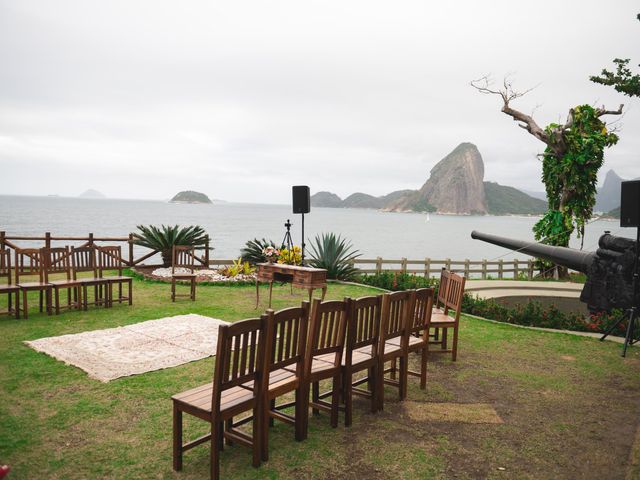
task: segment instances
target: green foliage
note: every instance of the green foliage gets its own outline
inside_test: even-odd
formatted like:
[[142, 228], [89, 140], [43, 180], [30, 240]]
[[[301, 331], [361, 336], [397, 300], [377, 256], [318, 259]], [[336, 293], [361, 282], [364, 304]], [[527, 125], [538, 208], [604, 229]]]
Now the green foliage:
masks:
[[198, 225], [194, 225], [186, 227], [161, 225], [160, 228], [153, 225], [146, 226], [142, 225], [137, 226], [139, 231], [133, 234], [133, 243], [141, 246], [160, 251], [162, 256], [164, 266], [170, 266], [172, 262], [172, 247], [175, 245], [200, 247], [204, 247], [208, 241], [208, 236], [205, 230]]
[[241, 250], [241, 258], [244, 262], [248, 262], [254, 265], [258, 263], [266, 262], [267, 260], [263, 252], [265, 248], [270, 246], [276, 248], [277, 248], [273, 240], [268, 240], [264, 238], [260, 239], [255, 238], [255, 239], [247, 241], [245, 245]]
[[328, 278], [333, 279], [350, 280], [357, 272], [357, 270], [350, 262], [360, 256], [359, 252], [353, 249], [352, 244], [345, 239], [342, 239], [340, 235], [337, 236], [333, 233], [325, 233], [321, 235], [317, 235], [311, 245], [311, 259], [308, 264], [314, 267], [326, 269]]
[[373, 275], [362, 275], [358, 277], [358, 282], [367, 285], [385, 289], [387, 290], [396, 291], [437, 286], [438, 281], [434, 279], [428, 279], [424, 277], [413, 274], [401, 273], [384, 271]]
[[[640, 97], [640, 74], [633, 74], [628, 67], [630, 59], [623, 59], [617, 58], [612, 61], [616, 66], [616, 72], [614, 73], [605, 69], [602, 70], [600, 76], [590, 76], [589, 78], [592, 82], [608, 86], [613, 86], [615, 90], [628, 96], [633, 97]], [[640, 14], [638, 14], [636, 19], [640, 20]]]
[[[571, 110], [572, 122], [569, 128], [563, 130], [560, 125], [553, 123], [547, 126], [545, 131], [551, 140], [543, 155], [543, 169], [542, 180], [546, 188], [549, 210], [536, 224], [533, 228], [536, 240], [549, 245], [568, 246], [571, 234], [576, 229], [579, 237], [583, 237], [585, 224], [592, 216], [597, 184], [597, 174], [604, 161], [604, 149], [617, 143], [619, 137], [614, 133], [608, 132], [605, 123], [599, 119], [598, 113], [591, 105], [580, 105]], [[558, 151], [563, 151], [562, 156], [558, 156]]]
[[220, 273], [225, 276], [231, 278], [235, 277], [241, 274], [244, 275], [248, 275], [254, 272], [255, 270], [248, 261], [243, 261], [242, 258], [237, 258], [239, 259], [233, 261], [233, 264], [226, 267], [221, 270]]
[[[564, 313], [554, 306], [543, 307], [541, 303], [536, 301], [530, 301], [525, 304], [520, 304], [513, 308], [505, 306], [492, 299], [482, 299], [465, 294], [462, 308], [463, 312], [502, 322], [520, 325], [576, 331], [598, 332], [603, 333], [625, 313], [616, 309], [609, 314], [605, 313], [596, 314], [586, 317], [579, 313]], [[625, 325], [621, 324], [615, 334], [624, 334]]]

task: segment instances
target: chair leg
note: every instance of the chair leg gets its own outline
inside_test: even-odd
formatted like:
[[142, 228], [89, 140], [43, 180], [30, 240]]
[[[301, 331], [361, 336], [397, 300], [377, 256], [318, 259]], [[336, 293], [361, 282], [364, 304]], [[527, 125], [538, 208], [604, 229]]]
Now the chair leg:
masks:
[[332, 396], [331, 417], [331, 426], [335, 429], [338, 425], [338, 414], [340, 394], [340, 375], [333, 376], [333, 392]]
[[261, 445], [260, 445], [262, 461], [268, 461], [269, 456], [268, 451], [268, 444], [269, 440], [268, 436], [271, 417], [269, 413], [270, 412], [271, 400], [265, 399], [262, 404], [260, 418], [261, 428], [260, 426]]
[[171, 288], [171, 296], [172, 302], [175, 302], [175, 292], [176, 286], [175, 279], [172, 279]]
[[352, 377], [352, 373], [350, 370], [345, 372], [342, 379], [344, 384], [344, 392], [345, 414], [345, 426], [349, 427], [352, 423], [352, 398], [353, 392]]
[[371, 413], [376, 413], [379, 407], [378, 404], [378, 376], [377, 369], [375, 366], [368, 369], [368, 379], [369, 377], [368, 386], [369, 391], [371, 394]]
[[[232, 430], [233, 428], [233, 419], [232, 417], [226, 420], [226, 429], [228, 432]], [[233, 445], [233, 441], [231, 439], [227, 438], [226, 440], [226, 444], [229, 446], [231, 446]]]
[[261, 444], [261, 425], [262, 421], [261, 416], [261, 408], [258, 401], [253, 411], [252, 434], [252, 463], [253, 467], [259, 467], [261, 463], [261, 452], [260, 448]]
[[299, 386], [295, 393], [295, 437], [296, 441], [302, 441], [307, 437], [307, 433], [308, 403], [308, 394], [305, 395], [305, 387], [308, 392], [309, 385], [305, 382], [303, 382], [304, 384]]
[[396, 371], [397, 367], [396, 360], [395, 358], [391, 361], [391, 365], [390, 378], [393, 380], [397, 379], [396, 378]]
[[427, 371], [428, 344], [428, 335], [425, 347], [421, 351], [421, 357], [420, 380], [420, 387], [423, 391], [426, 389]]
[[27, 319], [28, 317], [28, 306], [27, 291], [25, 290], [22, 291], [23, 296], [23, 300], [22, 298], [23, 304], [23, 313], [24, 319]]
[[180, 411], [174, 402], [173, 409], [173, 470], [178, 471], [182, 470], [182, 453], [183, 455], [182, 446], [182, 411]]
[[459, 325], [460, 324], [456, 323], [453, 328], [454, 330], [453, 334], [452, 347], [452, 361], [456, 361], [457, 357], [458, 334], [458, 329]]
[[221, 422], [215, 420], [212, 424], [211, 440], [210, 459], [210, 477], [212, 480], [216, 480], [220, 478], [219, 463], [219, 459], [220, 455], [218, 446], [220, 445]]
[[447, 340], [448, 328], [443, 328], [441, 338], [442, 336], [441, 345], [441, 349], [446, 350], [447, 348]]
[[55, 288], [55, 314], [58, 315], [59, 315], [60, 311], [60, 301], [59, 288]]
[[376, 382], [377, 400], [376, 402], [377, 406], [377, 410], [384, 411], [384, 361], [381, 360], [378, 364], [376, 370], [377, 370], [376, 375]]
[[267, 413], [267, 415], [269, 427], [273, 427], [275, 423], [274, 418], [268, 413], [272, 410], [275, 410], [276, 404], [276, 400], [274, 399], [269, 402], [269, 406], [270, 410]]
[[[314, 402], [318, 402], [319, 400], [319, 382], [313, 382], [312, 385], [312, 401]], [[316, 416], [320, 414], [320, 410], [316, 408], [312, 408], [313, 415]]]
[[400, 365], [399, 372], [399, 400], [405, 400], [407, 397], [408, 370], [408, 354], [407, 354], [400, 357], [399, 360]]
[[133, 295], [132, 280], [129, 280], [128, 282], [129, 294], [128, 296], [129, 298], [128, 302], [130, 307], [133, 303]]

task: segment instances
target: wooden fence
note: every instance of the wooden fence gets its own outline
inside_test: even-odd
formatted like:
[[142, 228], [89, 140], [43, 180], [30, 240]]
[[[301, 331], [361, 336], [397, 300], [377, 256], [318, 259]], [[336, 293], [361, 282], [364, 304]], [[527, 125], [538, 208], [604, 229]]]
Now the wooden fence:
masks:
[[[113, 244], [126, 244], [122, 257], [122, 261], [128, 266], [132, 267], [137, 265], [159, 253], [159, 250], [152, 250], [136, 258], [134, 254], [134, 237], [132, 233], [125, 237], [96, 237], [92, 232], [85, 236], [57, 236], [53, 235], [49, 232], [45, 232], [44, 236], [15, 236], [7, 235], [5, 231], [0, 231], [0, 249], [10, 248], [13, 249], [22, 247], [15, 244], [16, 241], [31, 241], [44, 242], [44, 247], [48, 248], [52, 247], [54, 242], [64, 242], [62, 243], [74, 242], [79, 243], [75, 246], [80, 247], [93, 245], [97, 242], [107, 242]], [[207, 236], [205, 246], [201, 247], [203, 254], [202, 256], [196, 256], [196, 260], [203, 265], [209, 265], [210, 261], [209, 254], [209, 237]]]
[[[534, 263], [533, 259], [523, 260], [499, 260], [495, 261], [481, 260], [468, 260], [436, 259], [426, 258], [419, 260], [411, 260], [406, 258], [396, 259], [385, 259], [378, 257], [374, 259], [355, 259], [352, 263], [361, 273], [370, 274], [380, 273], [384, 271], [422, 275], [427, 278], [435, 276], [439, 277], [442, 268], [459, 272], [468, 278], [473, 277], [485, 279], [490, 275], [496, 274], [498, 279], [507, 277], [516, 278], [522, 274], [526, 275], [528, 279], [532, 279], [534, 275]], [[20, 248], [13, 242], [20, 241], [43, 241], [45, 247], [51, 247], [54, 242], [80, 242], [80, 246], [86, 246], [101, 242], [120, 243], [125, 244], [126, 249], [123, 253], [123, 262], [128, 266], [132, 267], [138, 265], [157, 254], [159, 250], [152, 250], [136, 258], [134, 254], [134, 239], [132, 233], [125, 237], [96, 237], [92, 232], [85, 236], [55, 236], [48, 232], [39, 237], [33, 236], [8, 236], [5, 231], [0, 231], [0, 248]], [[210, 268], [224, 267], [233, 263], [234, 259], [211, 259], [209, 255], [209, 238], [207, 237], [202, 256], [196, 256], [199, 263]]]

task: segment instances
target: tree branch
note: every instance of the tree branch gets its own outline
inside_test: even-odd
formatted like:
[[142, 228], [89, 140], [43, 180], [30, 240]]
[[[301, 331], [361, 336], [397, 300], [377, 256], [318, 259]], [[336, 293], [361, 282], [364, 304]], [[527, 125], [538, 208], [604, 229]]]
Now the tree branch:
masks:
[[624, 104], [620, 104], [618, 110], [608, 110], [603, 106], [597, 109], [596, 108], [597, 116], [599, 117], [605, 115], [620, 115], [624, 112], [623, 111]]

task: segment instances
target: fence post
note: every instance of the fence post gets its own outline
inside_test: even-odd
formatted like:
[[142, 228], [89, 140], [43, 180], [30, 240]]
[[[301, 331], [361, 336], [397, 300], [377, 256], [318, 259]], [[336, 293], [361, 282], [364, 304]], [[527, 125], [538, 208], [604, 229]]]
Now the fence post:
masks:
[[464, 277], [468, 279], [469, 277], [470, 271], [469, 273], [470, 267], [470, 261], [469, 259], [465, 259], [465, 263], [464, 267], [465, 271], [464, 273]]
[[431, 262], [429, 257], [425, 258], [425, 273], [424, 275], [426, 279], [429, 279], [430, 277], [430, 264]]
[[208, 234], [206, 235], [205, 244], [205, 254], [204, 252], [205, 266], [207, 268], [209, 268], [210, 254], [210, 249], [209, 251], [210, 245], [210, 239]]
[[128, 239], [128, 253], [129, 259], [128, 264], [131, 268], [133, 265], [133, 234], [129, 232]]
[[4, 250], [5, 248], [5, 240], [6, 232], [4, 231], [0, 231], [0, 250]]
[[517, 280], [519, 273], [519, 261], [516, 259], [515, 258], [513, 262], [514, 264], [514, 280]]
[[529, 280], [533, 280], [534, 268], [534, 264], [532, 259], [529, 259], [528, 262], [528, 278]]
[[451, 260], [452, 259], [448, 258], [445, 260], [445, 264], [446, 270], [451, 271]]
[[404, 274], [408, 273], [407, 272], [407, 258], [403, 257], [402, 256], [401, 263], [401, 272]]
[[91, 246], [92, 247], [94, 243], [93, 236], [94, 238], [94, 234], [93, 233], [89, 233], [89, 237], [88, 238], [89, 242], [89, 246]]
[[46, 232], [45, 235], [45, 246], [47, 249], [51, 248], [51, 234], [50, 232]]
[[485, 280], [486, 280], [487, 276], [487, 261], [488, 260], [484, 259], [482, 261], [482, 279]]
[[376, 274], [380, 274], [382, 271], [382, 259], [381, 257], [377, 257], [376, 260]]
[[503, 279], [503, 259], [500, 259], [498, 263], [498, 279]]

